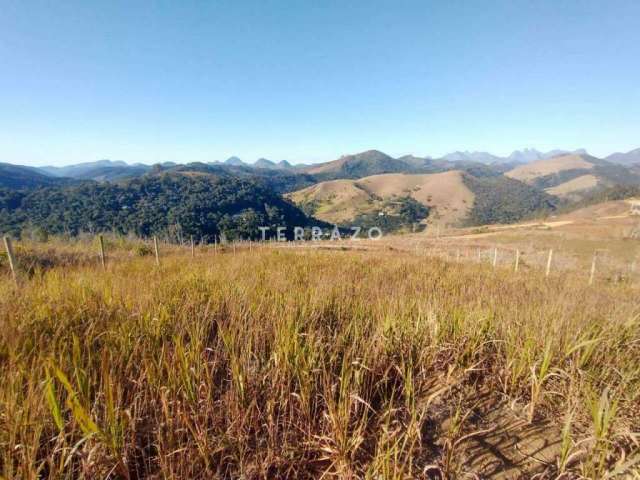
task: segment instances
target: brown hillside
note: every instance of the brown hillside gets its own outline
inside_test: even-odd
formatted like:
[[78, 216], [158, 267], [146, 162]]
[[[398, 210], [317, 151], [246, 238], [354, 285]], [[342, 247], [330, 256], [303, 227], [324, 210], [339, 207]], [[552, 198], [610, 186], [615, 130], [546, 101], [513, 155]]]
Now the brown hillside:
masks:
[[538, 161], [517, 167], [507, 172], [505, 175], [512, 178], [525, 182], [529, 182], [537, 178], [568, 170], [583, 169], [592, 169], [594, 165], [579, 155], [571, 154]]
[[347, 157], [343, 157], [333, 161], [323, 163], [319, 165], [315, 165], [304, 169], [305, 172], [311, 174], [318, 174], [336, 171], [340, 169], [340, 168], [348, 159]]
[[331, 222], [343, 222], [353, 218], [358, 214], [373, 210], [378, 202], [396, 197], [410, 196], [422, 204], [433, 208], [428, 222], [442, 224], [454, 224], [465, 218], [474, 201], [474, 195], [463, 182], [463, 173], [459, 171], [449, 171], [444, 173], [430, 174], [403, 174], [399, 173], [374, 175], [357, 180], [339, 180], [321, 183], [290, 194], [289, 198], [299, 205], [315, 203], [315, 217]]
[[372, 201], [371, 195], [357, 186], [354, 181], [341, 179], [319, 183], [287, 195], [287, 197], [295, 203], [300, 206], [311, 204], [315, 204], [315, 216], [320, 219], [334, 223], [341, 223], [349, 220], [353, 218], [359, 213], [365, 212]]
[[551, 188], [545, 190], [547, 193], [561, 197], [568, 197], [575, 193], [590, 189], [596, 187], [598, 184], [598, 180], [596, 176], [588, 174], [573, 179]]

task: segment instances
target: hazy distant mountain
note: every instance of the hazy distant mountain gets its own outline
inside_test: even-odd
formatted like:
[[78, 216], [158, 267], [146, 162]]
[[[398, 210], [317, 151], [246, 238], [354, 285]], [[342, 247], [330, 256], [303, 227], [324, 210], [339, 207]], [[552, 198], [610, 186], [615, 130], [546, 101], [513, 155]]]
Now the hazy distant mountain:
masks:
[[404, 155], [406, 156], [398, 157], [398, 161], [399, 160], [405, 163], [416, 167], [420, 167], [424, 165], [425, 164], [427, 159], [422, 157], [418, 157], [413, 155]]
[[16, 189], [39, 187], [40, 186], [50, 186], [60, 184], [62, 180], [40, 171], [36, 168], [32, 167], [16, 165], [5, 163], [0, 163], [0, 187]]
[[257, 168], [279, 170], [287, 170], [295, 168], [287, 161], [283, 160], [276, 162], [263, 158], [259, 158], [252, 166]]
[[224, 163], [225, 165], [240, 166], [247, 165], [241, 159], [236, 156], [230, 156]]
[[502, 157], [486, 152], [479, 152], [457, 151], [443, 156], [442, 159], [454, 162], [477, 162], [487, 164], [493, 164], [514, 163], [512, 164], [528, 163], [561, 155], [572, 154], [586, 154], [586, 151], [582, 149], [573, 151], [561, 150], [557, 149], [545, 153], [533, 148], [526, 148], [521, 150], [516, 150], [506, 157]]
[[60, 167], [50, 166], [40, 167], [39, 170], [40, 170], [54, 176], [63, 177], [77, 178], [85, 175], [92, 170], [115, 167], [130, 167], [123, 161], [114, 161], [106, 159], [98, 161], [82, 163]]
[[552, 158], [559, 156], [571, 154], [576, 155], [589, 155], [588, 152], [584, 149], [577, 149], [572, 151], [564, 150], [559, 150], [555, 149], [557, 150], [552, 150], [544, 154], [543, 153], [543, 158], [547, 159]]
[[260, 158], [252, 165], [255, 167], [260, 168], [264, 168], [268, 169], [277, 167], [276, 163], [270, 160], [264, 158]]
[[442, 159], [455, 162], [462, 161], [469, 161], [482, 163], [489, 164], [503, 161], [504, 159], [500, 157], [494, 155], [487, 152], [482, 152], [456, 151], [443, 156]]
[[546, 156], [541, 152], [532, 148], [526, 148], [522, 150], [517, 150], [511, 153], [507, 158], [511, 162], [523, 163], [527, 163], [543, 159]]
[[640, 148], [638, 148], [625, 153], [615, 153], [605, 158], [605, 160], [615, 163], [626, 165], [640, 164]]

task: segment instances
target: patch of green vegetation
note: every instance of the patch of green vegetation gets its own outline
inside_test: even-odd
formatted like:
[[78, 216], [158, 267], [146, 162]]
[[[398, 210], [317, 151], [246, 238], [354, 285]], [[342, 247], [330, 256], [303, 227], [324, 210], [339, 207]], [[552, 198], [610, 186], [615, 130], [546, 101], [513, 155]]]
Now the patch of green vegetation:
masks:
[[178, 240], [189, 236], [212, 241], [214, 235], [223, 235], [230, 239], [239, 238], [260, 238], [259, 226], [307, 226], [311, 220], [300, 209], [284, 199], [260, 182], [232, 177], [222, 178], [210, 175], [190, 176], [171, 174], [160, 174], [137, 178], [119, 184], [87, 182], [75, 186], [42, 188], [28, 191], [0, 190], [0, 231], [18, 236], [25, 230], [36, 228], [48, 234], [77, 235], [82, 232], [112, 232], [125, 235], [132, 234], [141, 237], [156, 235]]
[[532, 185], [537, 188], [542, 189], [552, 188], [584, 175], [592, 174], [594, 172], [589, 169], [570, 169], [547, 175], [538, 177], [532, 181]]
[[[430, 209], [417, 201], [411, 197], [407, 196], [405, 197], [396, 197], [383, 201], [381, 205], [370, 212], [360, 214], [353, 219], [349, 224], [351, 226], [358, 226], [364, 229], [375, 227], [380, 228], [383, 233], [389, 233], [412, 229], [413, 231], [414, 226], [429, 216]], [[423, 230], [425, 225], [420, 225], [418, 229]]]
[[623, 200], [636, 197], [640, 198], [640, 186], [634, 185], [616, 185], [612, 187], [595, 189], [592, 191], [584, 195], [581, 200], [571, 203], [565, 203], [558, 209], [558, 213], [567, 213], [579, 209], [600, 203]]
[[475, 195], [475, 202], [465, 223], [468, 226], [498, 223], [512, 223], [527, 218], [554, 211], [560, 201], [555, 197], [517, 180], [502, 176], [477, 178], [465, 174], [464, 181], [467, 186]]

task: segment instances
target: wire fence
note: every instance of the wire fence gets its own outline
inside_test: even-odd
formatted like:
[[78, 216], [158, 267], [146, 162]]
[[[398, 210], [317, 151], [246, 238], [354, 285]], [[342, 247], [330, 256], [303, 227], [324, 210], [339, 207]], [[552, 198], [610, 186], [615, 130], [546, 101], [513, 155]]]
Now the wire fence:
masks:
[[538, 272], [548, 276], [571, 272], [583, 276], [588, 283], [593, 284], [601, 282], [614, 283], [640, 283], [640, 260], [633, 258], [629, 261], [622, 261], [610, 255], [603, 249], [593, 251], [591, 255], [566, 250], [537, 248], [533, 245], [523, 248], [511, 246], [486, 244], [480, 245], [457, 244], [445, 241], [397, 241], [392, 242], [336, 240], [308, 241], [220, 241], [215, 238], [213, 243], [198, 243], [192, 238], [177, 244], [162, 241], [156, 237], [146, 241], [138, 240], [134, 247], [126, 251], [116, 248], [109, 250], [109, 243], [99, 234], [92, 243], [82, 245], [81, 254], [65, 254], [62, 261], [54, 262], [49, 259], [42, 259], [24, 251], [18, 254], [10, 237], [3, 237], [4, 251], [0, 256], [0, 270], [7, 270], [17, 286], [21, 272], [32, 271], [40, 266], [49, 267], [57, 265], [98, 265], [105, 269], [110, 262], [121, 262], [132, 256], [152, 256], [156, 266], [160, 266], [164, 255], [189, 255], [194, 258], [206, 254], [244, 254], [267, 249], [288, 249], [304, 252], [319, 250], [374, 252], [395, 252], [427, 258], [438, 258], [449, 262], [484, 265], [492, 268], [520, 272]]

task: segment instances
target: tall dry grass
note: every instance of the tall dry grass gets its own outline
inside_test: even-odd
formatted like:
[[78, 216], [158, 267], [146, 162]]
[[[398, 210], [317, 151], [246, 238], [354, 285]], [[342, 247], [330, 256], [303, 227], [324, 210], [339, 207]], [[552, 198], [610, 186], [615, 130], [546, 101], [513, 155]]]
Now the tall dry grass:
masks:
[[638, 474], [640, 417], [640, 332], [638, 290], [624, 285], [588, 288], [582, 278], [523, 275], [479, 265], [464, 265], [395, 252], [301, 252], [272, 249], [219, 253], [199, 251], [195, 259], [174, 249], [157, 269], [151, 258], [122, 254], [104, 270], [84, 263], [48, 268], [24, 277], [17, 292], [8, 278], [0, 286], [0, 474], [5, 478], [385, 478], [462, 478], [466, 475], [511, 478], [601, 478], [616, 474]]

